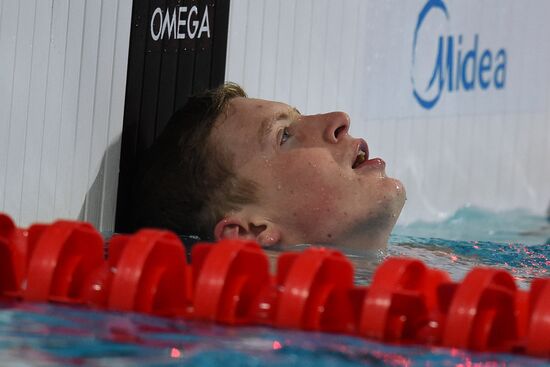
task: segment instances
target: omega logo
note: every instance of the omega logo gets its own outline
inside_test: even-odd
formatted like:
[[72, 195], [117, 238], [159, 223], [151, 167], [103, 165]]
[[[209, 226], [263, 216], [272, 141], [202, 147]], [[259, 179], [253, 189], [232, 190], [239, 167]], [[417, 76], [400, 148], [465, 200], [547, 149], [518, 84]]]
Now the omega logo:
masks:
[[154, 41], [166, 39], [177, 39], [179, 40], [188, 38], [191, 39], [200, 38], [204, 35], [210, 39], [210, 25], [208, 11], [208, 6], [205, 6], [204, 10], [201, 15], [197, 6], [193, 6], [189, 8], [185, 6], [174, 7], [172, 11], [168, 8], [164, 12], [160, 7], [156, 8], [151, 16], [150, 29], [151, 36]]

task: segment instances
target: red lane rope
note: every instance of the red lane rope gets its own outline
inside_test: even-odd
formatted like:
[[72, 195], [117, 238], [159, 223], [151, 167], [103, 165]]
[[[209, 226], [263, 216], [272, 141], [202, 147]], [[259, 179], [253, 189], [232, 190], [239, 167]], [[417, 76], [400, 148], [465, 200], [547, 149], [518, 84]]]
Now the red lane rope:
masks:
[[344, 333], [386, 342], [454, 347], [481, 351], [510, 352], [550, 358], [550, 278], [533, 280], [529, 291], [519, 291], [512, 276], [503, 269], [474, 267], [461, 282], [452, 282], [445, 271], [429, 268], [420, 260], [404, 258], [390, 258], [380, 265], [369, 287], [354, 286], [353, 265], [341, 252], [320, 248], [311, 248], [299, 253], [284, 253], [279, 256], [276, 274], [270, 274], [268, 258], [258, 244], [248, 241], [222, 241], [216, 244], [201, 243], [193, 247], [191, 264], [187, 263], [183, 244], [175, 234], [166, 231], [147, 229], [131, 235], [117, 235], [110, 240], [108, 259], [103, 259], [103, 241], [100, 234], [88, 223], [61, 221], [50, 224], [36, 224], [26, 229], [17, 228], [9, 216], [0, 213], [0, 296], [39, 302], [51, 301], [72, 304], [85, 304], [99, 309], [140, 312], [165, 316], [207, 320], [232, 325], [269, 325], [274, 327]]

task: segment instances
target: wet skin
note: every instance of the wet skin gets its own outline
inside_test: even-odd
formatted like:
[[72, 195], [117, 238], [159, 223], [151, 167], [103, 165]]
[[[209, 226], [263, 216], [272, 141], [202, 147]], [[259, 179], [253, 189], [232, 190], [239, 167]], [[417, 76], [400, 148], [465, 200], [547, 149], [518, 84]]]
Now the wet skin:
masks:
[[354, 138], [348, 134], [350, 123], [349, 116], [341, 111], [315, 115], [302, 115], [295, 109], [284, 103], [239, 97], [232, 100], [226, 113], [217, 119], [209, 142], [229, 151], [233, 155], [235, 168], [238, 176], [254, 180], [258, 185], [259, 202], [246, 205], [239, 210], [227, 214], [215, 227], [215, 235], [218, 239], [235, 237], [252, 238], [265, 245], [310, 243], [339, 245], [351, 248], [363, 248], [376, 249], [385, 248], [390, 233], [405, 202], [405, 189], [400, 181], [386, 176], [385, 163], [382, 159], [369, 157], [368, 146], [363, 139]]

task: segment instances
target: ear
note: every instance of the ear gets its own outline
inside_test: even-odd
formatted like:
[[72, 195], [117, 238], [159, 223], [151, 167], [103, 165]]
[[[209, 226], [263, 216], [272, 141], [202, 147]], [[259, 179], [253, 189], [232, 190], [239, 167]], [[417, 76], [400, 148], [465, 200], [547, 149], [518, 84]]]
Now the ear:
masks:
[[214, 230], [215, 240], [230, 239], [242, 239], [255, 241], [264, 246], [270, 246], [279, 243], [281, 238], [281, 234], [278, 228], [274, 224], [267, 221], [257, 220], [254, 221], [245, 219], [237, 215], [231, 215], [220, 220], [216, 225]]

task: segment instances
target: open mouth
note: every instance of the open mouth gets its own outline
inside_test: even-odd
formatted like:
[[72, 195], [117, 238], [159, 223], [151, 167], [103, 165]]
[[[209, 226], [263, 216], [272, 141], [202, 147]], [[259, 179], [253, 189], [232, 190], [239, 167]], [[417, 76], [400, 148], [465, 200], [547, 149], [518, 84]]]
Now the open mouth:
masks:
[[369, 153], [368, 148], [368, 146], [366, 142], [362, 140], [359, 145], [357, 153], [355, 160], [352, 165], [352, 169], [354, 169], [358, 167], [366, 161], [368, 160]]

